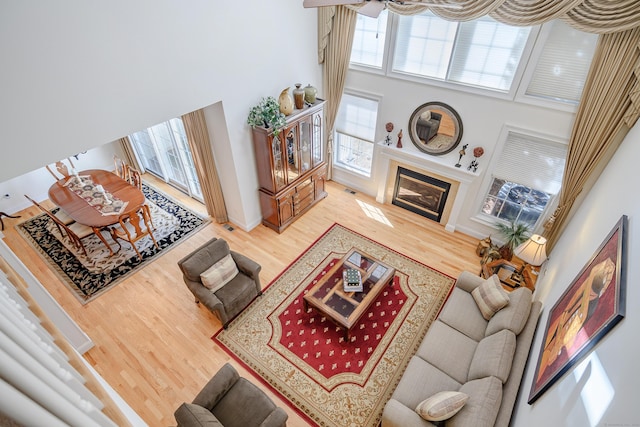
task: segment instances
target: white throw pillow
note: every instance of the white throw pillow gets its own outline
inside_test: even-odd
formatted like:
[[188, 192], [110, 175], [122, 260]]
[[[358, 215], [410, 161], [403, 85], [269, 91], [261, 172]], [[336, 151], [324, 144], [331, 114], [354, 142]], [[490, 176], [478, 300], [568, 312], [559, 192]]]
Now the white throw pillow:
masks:
[[428, 421], [441, 421], [446, 420], [452, 417], [461, 410], [469, 398], [467, 394], [460, 392], [444, 391], [435, 394], [418, 404], [415, 410], [422, 418]]
[[504, 307], [509, 303], [509, 295], [503, 288], [497, 275], [494, 274], [483, 282], [482, 284], [472, 291], [472, 296], [485, 319], [490, 320], [494, 314]]
[[203, 285], [213, 292], [215, 292], [226, 284], [236, 276], [238, 272], [238, 270], [235, 262], [230, 254], [228, 254], [200, 275]]

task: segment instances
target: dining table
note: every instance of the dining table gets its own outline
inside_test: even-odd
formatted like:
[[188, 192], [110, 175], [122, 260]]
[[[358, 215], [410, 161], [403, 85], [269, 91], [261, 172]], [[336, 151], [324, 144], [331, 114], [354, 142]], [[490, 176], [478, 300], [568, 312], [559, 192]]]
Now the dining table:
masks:
[[118, 223], [120, 215], [129, 214], [138, 210], [145, 202], [145, 195], [138, 187], [134, 186], [111, 171], [99, 169], [91, 169], [80, 171], [56, 181], [49, 189], [48, 194], [51, 201], [66, 212], [74, 221], [92, 228], [94, 232], [113, 254], [113, 250], [100, 231], [111, 225]]

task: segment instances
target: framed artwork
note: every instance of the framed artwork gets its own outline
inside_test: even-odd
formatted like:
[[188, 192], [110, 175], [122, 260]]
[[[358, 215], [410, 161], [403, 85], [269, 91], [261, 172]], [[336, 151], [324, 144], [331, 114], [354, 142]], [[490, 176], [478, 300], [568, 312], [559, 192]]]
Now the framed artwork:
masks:
[[530, 393], [528, 403], [531, 404], [568, 371], [598, 343], [625, 315], [626, 295], [626, 233], [628, 218], [624, 214], [603, 242], [550, 311]]

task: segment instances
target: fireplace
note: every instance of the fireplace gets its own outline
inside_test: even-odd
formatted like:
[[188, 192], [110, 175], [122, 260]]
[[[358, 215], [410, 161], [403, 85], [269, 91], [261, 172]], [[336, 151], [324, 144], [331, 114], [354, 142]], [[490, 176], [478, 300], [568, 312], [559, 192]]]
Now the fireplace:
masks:
[[451, 187], [450, 183], [398, 166], [395, 184], [393, 192], [392, 204], [399, 206], [440, 223], [443, 214], [446, 202]]

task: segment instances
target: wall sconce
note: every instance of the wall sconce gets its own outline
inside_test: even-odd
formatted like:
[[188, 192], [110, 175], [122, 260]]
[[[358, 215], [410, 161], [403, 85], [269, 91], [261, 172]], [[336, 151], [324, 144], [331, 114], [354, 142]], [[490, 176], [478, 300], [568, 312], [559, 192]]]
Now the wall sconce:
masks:
[[519, 272], [520, 276], [527, 264], [537, 267], [543, 264], [547, 260], [546, 249], [546, 245], [547, 239], [539, 235], [535, 234], [530, 237], [530, 238], [520, 245], [514, 250], [514, 255], [521, 259], [523, 261], [523, 265]]

